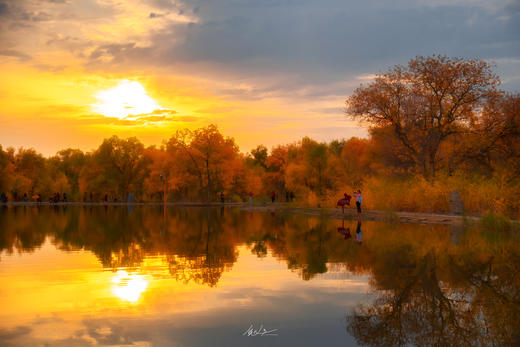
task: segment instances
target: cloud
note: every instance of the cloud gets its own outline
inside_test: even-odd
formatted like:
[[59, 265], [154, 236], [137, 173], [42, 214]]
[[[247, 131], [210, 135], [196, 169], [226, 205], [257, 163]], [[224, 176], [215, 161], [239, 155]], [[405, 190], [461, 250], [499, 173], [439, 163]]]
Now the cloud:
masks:
[[376, 78], [376, 74], [362, 74], [357, 76], [356, 75], [356, 79], [362, 81], [364, 81], [368, 82], [374, 80]]
[[170, 123], [186, 123], [200, 121], [201, 117], [185, 115], [178, 115], [177, 111], [169, 109], [157, 109], [152, 112], [144, 114], [130, 115], [124, 118], [107, 117], [99, 114], [82, 114], [79, 118], [79, 122], [84, 125], [110, 125], [126, 127], [149, 125], [162, 125]]
[[[83, 111], [82, 124], [101, 124], [130, 127], [146, 124], [157, 126], [179, 122], [194, 122], [206, 119], [234, 125], [238, 132], [247, 131], [243, 119], [251, 119], [254, 124], [275, 118], [287, 123], [301, 115], [329, 122], [318, 116], [335, 114], [335, 107], [341, 108], [345, 98], [354, 88], [396, 64], [403, 64], [417, 55], [430, 55], [434, 53], [497, 61], [496, 71], [503, 77], [505, 89], [519, 90], [518, 64], [509, 62], [520, 58], [520, 4], [507, 0], [456, 0], [414, 1], [408, 0], [359, 2], [339, 0], [325, 0], [319, 3], [309, 0], [222, 0], [217, 2], [205, 0], [175, 1], [168, 0], [90, 1], [54, 3], [32, 0], [0, 1], [0, 52], [6, 60], [14, 58], [47, 71], [80, 71], [85, 74], [129, 78], [146, 76], [151, 80], [168, 76], [190, 84], [189, 88], [177, 90], [177, 86], [163, 84], [165, 105], [176, 107], [192, 93], [217, 102], [179, 108], [179, 114], [141, 114], [125, 119], [109, 118]], [[305, 124], [307, 133], [315, 124], [309, 121]], [[321, 128], [323, 138], [327, 135], [327, 128], [324, 124]], [[196, 103], [192, 94], [189, 106]]]
[[13, 347], [16, 343], [14, 341], [27, 336], [31, 333], [31, 328], [27, 326], [19, 326], [12, 329], [0, 329], [0, 345], [5, 346], [9, 346], [13, 345]]
[[9, 7], [8, 7], [7, 3], [3, 2], [0, 2], [0, 16], [2, 16], [8, 13], [8, 11]]
[[[34, 6], [33, 2], [23, 1], [14, 9], [5, 8], [17, 21], [60, 18], [55, 24], [64, 28], [59, 36], [38, 25], [34, 30], [46, 37], [47, 49], [56, 48], [67, 49], [82, 61], [88, 69], [107, 71], [144, 68], [174, 74], [179, 73], [229, 81], [241, 80], [241, 84], [255, 85], [250, 91], [233, 87], [222, 92], [239, 95], [263, 90], [268, 94], [276, 94], [280, 85], [301, 90], [300, 85], [313, 86], [319, 89], [320, 85], [337, 83], [346, 79], [355, 79], [363, 74], [373, 74], [418, 55], [438, 53], [454, 56], [489, 58], [499, 56], [520, 56], [518, 32], [520, 19], [519, 5], [510, 0], [457, 0], [453, 2], [442, 0], [417, 2], [401, 0], [393, 2], [373, 1], [366, 3], [327, 0], [320, 4], [307, 0], [298, 1], [250, 0], [243, 1], [225, 0], [217, 2], [195, 0], [188, 2], [160, 0], [132, 1], [127, 3], [91, 2], [89, 6], [69, 3]], [[28, 53], [20, 46], [17, 51]], [[477, 19], [478, 26], [471, 25]]]
[[21, 61], [26, 61], [31, 60], [31, 56], [22, 52], [16, 50], [8, 49], [0, 49], [0, 56], [5, 56], [18, 58]]

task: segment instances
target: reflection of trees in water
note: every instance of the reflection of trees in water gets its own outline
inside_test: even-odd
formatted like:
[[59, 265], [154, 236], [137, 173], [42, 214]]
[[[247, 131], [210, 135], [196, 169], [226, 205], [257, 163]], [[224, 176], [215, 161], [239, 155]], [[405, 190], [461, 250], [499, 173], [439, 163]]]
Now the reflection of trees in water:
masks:
[[196, 209], [171, 209], [165, 217], [160, 208], [147, 208], [130, 210], [114, 206], [100, 207], [70, 208], [66, 211], [60, 207], [29, 208], [20, 213], [18, 208], [3, 212], [0, 221], [0, 250], [26, 252], [32, 251], [41, 246], [48, 237], [60, 250], [88, 250], [96, 255], [104, 267], [116, 269], [123, 267], [139, 267], [147, 256], [164, 255], [171, 264], [169, 265], [172, 276], [183, 280], [212, 285], [216, 285], [223, 271], [229, 269], [236, 260], [237, 231], [240, 221], [237, 213], [232, 213], [222, 216], [217, 210], [209, 209], [204, 212]]
[[459, 249], [458, 254], [438, 253], [432, 249], [423, 256], [417, 257], [407, 244], [376, 260], [373, 286], [381, 290], [376, 300], [370, 305], [358, 306], [351, 315], [347, 317], [347, 331], [354, 336], [359, 344], [381, 346], [414, 344], [419, 345], [458, 346], [477, 345], [519, 345], [520, 319], [520, 285], [514, 276], [520, 269], [518, 246], [512, 248], [502, 247], [494, 253], [481, 249], [471, 252], [467, 251], [471, 245]]
[[223, 272], [231, 268], [232, 263], [223, 263], [221, 258], [210, 256], [203, 256], [191, 259], [183, 257], [169, 256], [168, 259], [170, 273], [175, 279], [184, 283], [187, 283], [192, 281], [199, 284], [207, 284], [214, 287], [218, 282]]
[[[216, 286], [222, 275], [237, 261], [237, 247], [245, 243], [253, 254], [260, 256], [271, 254], [300, 275], [302, 279], [309, 280], [333, 267], [354, 273], [372, 275], [370, 283], [379, 296], [372, 304], [359, 307], [348, 317], [348, 330], [361, 344], [374, 345], [414, 344], [423, 345], [470, 345], [480, 341], [485, 345], [510, 345], [518, 342], [520, 318], [520, 235], [496, 235], [476, 230], [462, 231], [455, 244], [451, 242], [449, 228], [409, 225], [363, 224], [364, 241], [362, 245], [336, 234], [337, 221], [292, 215], [251, 214], [235, 210], [221, 214], [218, 209], [170, 209], [164, 215], [161, 208], [136, 208], [131, 212], [124, 208], [53, 208], [43, 207], [0, 211], [0, 252], [29, 252], [40, 246], [48, 237], [59, 249], [68, 250], [84, 249], [93, 252], [104, 266], [112, 269], [141, 266], [146, 257], [161, 256], [166, 259], [170, 275], [180, 281]], [[355, 228], [355, 221], [346, 221], [345, 226]]]
[[[223, 272], [231, 268], [237, 257], [235, 250], [234, 238], [225, 232], [234, 233], [236, 229], [229, 229], [222, 213], [218, 215], [213, 214], [214, 211], [208, 209], [205, 211], [205, 226], [203, 222], [196, 228], [192, 228], [199, 230], [196, 238], [192, 237], [190, 243], [184, 248], [190, 251], [186, 252], [178, 252], [167, 256], [167, 260], [169, 264], [169, 270], [172, 276], [185, 283], [192, 281], [201, 284], [207, 284], [214, 287], [218, 282]], [[199, 218], [198, 221], [201, 223], [204, 219]]]
[[250, 228], [249, 237], [246, 242], [251, 248], [252, 253], [260, 257], [265, 256], [269, 248], [273, 255], [281, 260], [286, 261], [289, 269], [296, 271], [305, 280], [309, 280], [316, 275], [327, 271], [327, 264], [331, 250], [335, 253], [337, 244], [337, 239], [330, 233], [331, 221], [326, 219], [312, 218], [311, 219], [293, 215], [285, 216], [277, 215], [275, 216], [257, 215], [263, 217], [255, 224], [248, 224], [257, 226]]

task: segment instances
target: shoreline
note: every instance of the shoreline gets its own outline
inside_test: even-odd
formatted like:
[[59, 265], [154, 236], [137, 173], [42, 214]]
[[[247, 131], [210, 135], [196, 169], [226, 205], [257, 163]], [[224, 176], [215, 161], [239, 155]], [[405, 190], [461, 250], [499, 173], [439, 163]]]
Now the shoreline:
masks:
[[[340, 208], [315, 208], [294, 206], [286, 203], [254, 203], [251, 205], [248, 203], [238, 203], [228, 202], [224, 203], [216, 202], [209, 203], [199, 202], [168, 202], [165, 206], [172, 207], [209, 207], [213, 208], [218, 207], [237, 207], [244, 211], [280, 212], [313, 216], [321, 216], [336, 219], [353, 219], [377, 221], [401, 223], [430, 224], [461, 225], [468, 222], [477, 223], [481, 218], [477, 216], [468, 216], [419, 212], [366, 210], [359, 217], [355, 209], [347, 208], [343, 214]], [[104, 206], [163, 206], [163, 202], [136, 202], [132, 203], [122, 202], [60, 202], [56, 203], [44, 202], [9, 202], [0, 204], [0, 207], [35, 206], [81, 206], [85, 207]], [[516, 219], [511, 222], [518, 223]]]

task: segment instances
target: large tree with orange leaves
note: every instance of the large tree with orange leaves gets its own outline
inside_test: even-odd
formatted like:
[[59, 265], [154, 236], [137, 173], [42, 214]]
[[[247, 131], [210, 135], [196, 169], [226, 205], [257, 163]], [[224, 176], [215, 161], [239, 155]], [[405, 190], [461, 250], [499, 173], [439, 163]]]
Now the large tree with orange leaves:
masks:
[[365, 121], [375, 128], [390, 127], [401, 146], [401, 150], [412, 159], [416, 167], [428, 180], [433, 181], [441, 163], [439, 152], [444, 143], [454, 136], [467, 132], [470, 127], [477, 122], [486, 103], [500, 95], [495, 87], [500, 83], [499, 78], [492, 72], [489, 63], [476, 59], [452, 58], [434, 55], [430, 57], [420, 56], [410, 60], [406, 66], [397, 65], [384, 74], [378, 74], [373, 82], [366, 86], [358, 87], [346, 101], [346, 112], [348, 116]]

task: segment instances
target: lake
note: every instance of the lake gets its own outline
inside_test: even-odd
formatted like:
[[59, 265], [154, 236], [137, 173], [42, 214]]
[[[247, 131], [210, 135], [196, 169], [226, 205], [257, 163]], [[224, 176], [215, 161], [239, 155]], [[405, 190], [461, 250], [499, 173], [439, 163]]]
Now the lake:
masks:
[[236, 208], [163, 208], [159, 206], [122, 207], [116, 206], [75, 207], [71, 206], [0, 206], [0, 346], [79, 346], [102, 345], [169, 346], [253, 346], [458, 345], [520, 345], [520, 237], [516, 233], [441, 225], [424, 225], [329, 219], [302, 215], [247, 211]]

